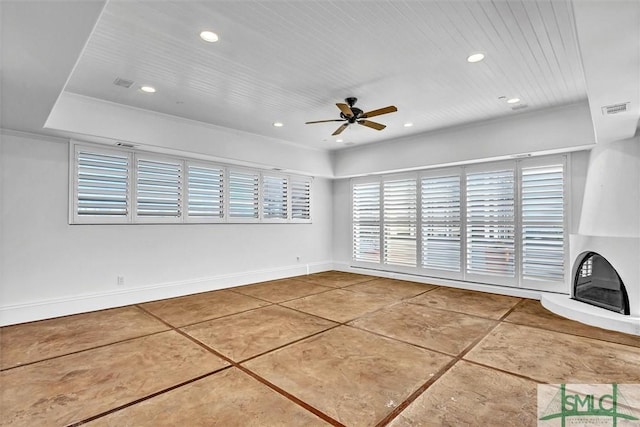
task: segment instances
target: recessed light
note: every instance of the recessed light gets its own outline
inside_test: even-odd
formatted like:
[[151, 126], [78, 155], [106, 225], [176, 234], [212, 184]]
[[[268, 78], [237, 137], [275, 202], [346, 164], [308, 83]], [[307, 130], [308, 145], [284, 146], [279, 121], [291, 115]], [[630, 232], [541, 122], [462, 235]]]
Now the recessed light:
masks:
[[413, 123], [409, 122], [406, 123], [405, 122], [403, 126], [406, 127], [412, 127], [413, 125]]
[[201, 39], [207, 42], [212, 43], [216, 42], [220, 39], [219, 38], [217, 34], [211, 31], [202, 31], [200, 34]]
[[281, 122], [274, 122], [273, 125], [275, 127], [282, 127], [285, 125]]
[[141, 86], [140, 90], [146, 93], [155, 93], [156, 91], [156, 89], [155, 88], [151, 86], [145, 85], [146, 86]]
[[336, 142], [341, 143], [343, 142], [343, 139], [336, 139]]
[[506, 102], [510, 104], [514, 104], [520, 102], [520, 99], [518, 98], [511, 98], [506, 101]]
[[471, 63], [476, 63], [482, 61], [485, 57], [486, 56], [482, 53], [478, 53], [480, 52], [472, 54], [469, 57], [468, 55], [467, 61]]

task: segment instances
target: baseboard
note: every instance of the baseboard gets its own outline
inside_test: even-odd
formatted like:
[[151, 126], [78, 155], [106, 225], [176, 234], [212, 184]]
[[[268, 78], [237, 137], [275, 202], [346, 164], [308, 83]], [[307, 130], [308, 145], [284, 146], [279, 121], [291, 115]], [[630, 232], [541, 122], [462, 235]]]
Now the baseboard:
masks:
[[81, 313], [117, 307], [163, 299], [222, 289], [254, 283], [291, 277], [331, 270], [334, 266], [331, 261], [304, 264], [299, 264], [269, 269], [258, 270], [173, 282], [113, 291], [42, 300], [19, 304], [0, 306], [0, 326], [4, 326]]
[[441, 278], [430, 277], [418, 275], [363, 268], [359, 267], [352, 267], [349, 263], [333, 262], [333, 270], [363, 274], [386, 278], [411, 281], [421, 283], [465, 289], [510, 296], [540, 300], [541, 296], [545, 292], [533, 290], [496, 285], [494, 285]]

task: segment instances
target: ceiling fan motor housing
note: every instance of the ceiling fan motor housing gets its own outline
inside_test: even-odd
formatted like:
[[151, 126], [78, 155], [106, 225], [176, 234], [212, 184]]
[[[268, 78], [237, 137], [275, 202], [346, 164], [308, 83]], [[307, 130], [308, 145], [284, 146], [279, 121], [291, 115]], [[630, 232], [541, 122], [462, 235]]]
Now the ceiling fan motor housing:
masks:
[[360, 109], [353, 107], [351, 107], [351, 111], [353, 112], [353, 116], [348, 116], [344, 115], [341, 111], [340, 116], [341, 118], [349, 121], [350, 124], [354, 123], [358, 119], [364, 118], [363, 115], [363, 111]]

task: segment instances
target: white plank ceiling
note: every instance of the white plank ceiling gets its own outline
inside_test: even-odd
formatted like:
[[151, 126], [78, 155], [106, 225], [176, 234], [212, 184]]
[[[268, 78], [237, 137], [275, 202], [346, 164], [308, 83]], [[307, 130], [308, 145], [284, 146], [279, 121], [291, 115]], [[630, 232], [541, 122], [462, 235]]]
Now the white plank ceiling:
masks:
[[[109, 1], [66, 87], [67, 91], [132, 106], [325, 149], [340, 149], [347, 143], [364, 144], [581, 101], [587, 96], [570, 1], [561, 0], [457, 1], [232, 1], [201, 2], [163, 1]], [[359, 97], [356, 106], [366, 111], [393, 104], [399, 111], [373, 119], [388, 126], [382, 132], [352, 124], [338, 139], [330, 136], [340, 123], [304, 125], [307, 120], [338, 119], [339, 111], [334, 105], [348, 96]], [[199, 32], [207, 28], [219, 34], [220, 42], [209, 44], [199, 39]], [[472, 65], [465, 60], [469, 53], [485, 52], [486, 60]], [[526, 107], [515, 111], [503, 98], [519, 97]], [[136, 82], [129, 90], [112, 84], [117, 77]], [[158, 91], [150, 95], [138, 91], [141, 84], [153, 85]], [[285, 123], [281, 129], [271, 126], [276, 120]], [[411, 121], [414, 127], [402, 126]]]

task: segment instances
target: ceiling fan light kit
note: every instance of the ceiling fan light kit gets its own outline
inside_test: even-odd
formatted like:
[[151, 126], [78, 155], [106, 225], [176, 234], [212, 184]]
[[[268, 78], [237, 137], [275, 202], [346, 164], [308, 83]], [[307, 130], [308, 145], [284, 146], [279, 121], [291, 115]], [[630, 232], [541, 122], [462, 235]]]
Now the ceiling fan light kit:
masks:
[[354, 123], [380, 131], [384, 129], [386, 125], [371, 121], [366, 119], [373, 117], [394, 112], [398, 110], [394, 105], [366, 112], [354, 106], [358, 99], [354, 97], [349, 97], [345, 99], [345, 103], [337, 103], [336, 105], [340, 111], [340, 119], [333, 119], [307, 122], [304, 124], [310, 124], [330, 122], [345, 122], [331, 135], [334, 136], [338, 135], [346, 129], [349, 125]]

